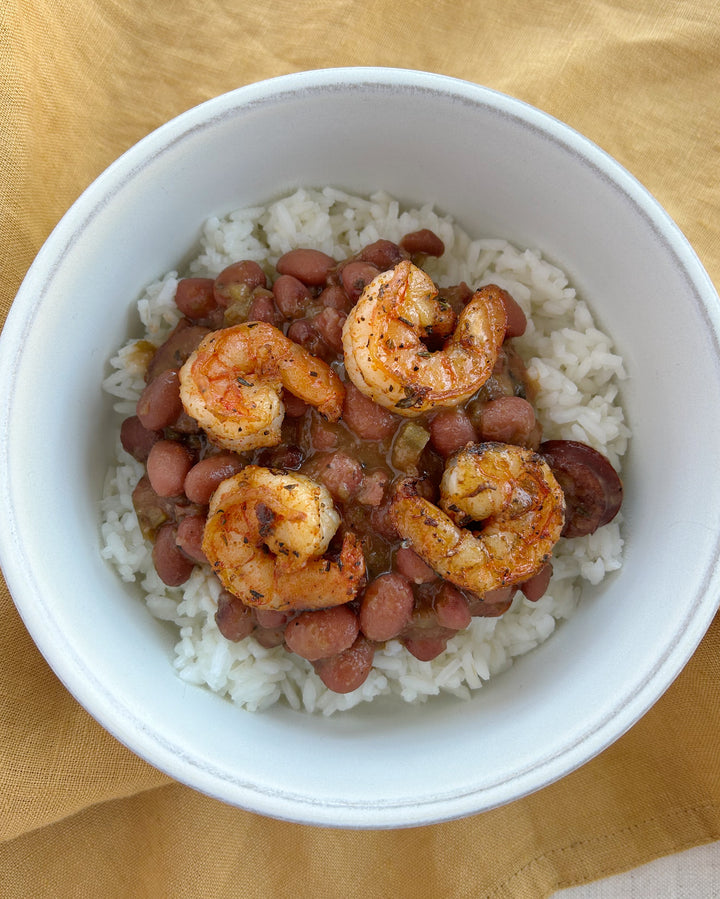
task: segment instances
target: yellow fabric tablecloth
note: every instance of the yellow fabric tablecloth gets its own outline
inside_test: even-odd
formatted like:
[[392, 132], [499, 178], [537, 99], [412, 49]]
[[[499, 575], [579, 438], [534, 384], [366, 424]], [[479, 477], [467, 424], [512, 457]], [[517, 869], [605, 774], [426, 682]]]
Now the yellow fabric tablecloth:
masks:
[[[24, 273], [52, 227], [86, 185], [126, 148], [170, 117], [214, 95], [261, 78], [311, 68], [345, 65], [403, 66], [459, 76], [519, 97], [564, 120], [612, 154], [655, 194], [687, 235], [716, 284], [720, 286], [720, 14], [715, 0], [606, 0], [584, 3], [561, 0], [307, 0], [189, 0], [6, 0], [0, 7], [0, 298], [3, 320]], [[199, 795], [148, 766], [104, 732], [62, 687], [31, 642], [3, 584], [0, 599], [0, 891], [2, 897], [212, 897], [357, 896], [537, 897], [720, 837], [720, 661], [720, 622], [716, 621], [682, 675], [651, 711], [615, 745], [571, 776], [522, 801], [466, 820], [406, 831], [360, 832], [323, 830], [264, 819]]]

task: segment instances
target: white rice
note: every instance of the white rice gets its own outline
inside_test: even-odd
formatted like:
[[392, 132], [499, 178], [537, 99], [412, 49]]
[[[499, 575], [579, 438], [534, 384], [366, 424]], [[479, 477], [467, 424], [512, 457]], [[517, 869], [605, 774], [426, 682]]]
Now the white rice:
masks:
[[[376, 652], [372, 674], [359, 689], [345, 696], [328, 691], [306, 661], [280, 647], [265, 650], [252, 637], [235, 644], [222, 637], [213, 621], [220, 584], [208, 569], [196, 567], [189, 581], [180, 588], [165, 587], [153, 569], [150, 546], [141, 537], [130, 494], [145, 468], [122, 450], [118, 439], [117, 461], [107, 476], [102, 504], [102, 553], [124, 581], [139, 583], [151, 614], [177, 627], [174, 664], [179, 677], [191, 684], [204, 685], [251, 711], [262, 710], [281, 700], [295, 708], [328, 715], [388, 693], [408, 702], [421, 702], [441, 692], [464, 698], [553, 634], [557, 624], [574, 613], [584, 582], [595, 585], [622, 564], [621, 515], [591, 536], [560, 541], [553, 555], [554, 574], [548, 591], [540, 601], [531, 604], [519, 593], [508, 613], [499, 618], [478, 618], [449, 641], [447, 651], [431, 662], [418, 661], [395, 640]], [[514, 341], [540, 388], [535, 407], [546, 438], [584, 441], [605, 454], [619, 471], [629, 436], [618, 392], [626, 373], [609, 337], [598, 329], [585, 302], [577, 297], [565, 274], [532, 249], [520, 250], [499, 239], [472, 239], [448, 218], [439, 215], [430, 207], [402, 211], [396, 201], [382, 192], [362, 199], [328, 187], [321, 191], [301, 190], [266, 207], [242, 208], [224, 219], [210, 218], [204, 226], [199, 257], [191, 264], [189, 274], [212, 277], [238, 259], [251, 259], [272, 266], [282, 254], [297, 246], [314, 247], [340, 259], [383, 237], [397, 242], [406, 233], [429, 227], [441, 237], [447, 250], [439, 260], [430, 260], [425, 268], [442, 287], [465, 281], [474, 288], [493, 282], [510, 291], [530, 321], [525, 336]], [[181, 317], [173, 301], [179, 273], [173, 271], [149, 287], [137, 303], [146, 338], [159, 345]], [[118, 420], [132, 413], [145, 381], [133, 350], [137, 335], [111, 359], [112, 372], [102, 386], [114, 397]]]

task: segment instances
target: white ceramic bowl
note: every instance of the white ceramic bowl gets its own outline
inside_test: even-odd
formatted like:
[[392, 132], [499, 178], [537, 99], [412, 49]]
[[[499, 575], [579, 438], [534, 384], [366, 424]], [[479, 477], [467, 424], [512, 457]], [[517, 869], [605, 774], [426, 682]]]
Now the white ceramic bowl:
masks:
[[[415, 71], [348, 69], [304, 73], [255, 84], [210, 101], [159, 128], [114, 163], [75, 203], [40, 251], [17, 297], [0, 342], [0, 485], [2, 565], [11, 590], [30, 633], [67, 688], [114, 735], [141, 756], [186, 784], [233, 804], [275, 817], [324, 825], [374, 827], [416, 825], [470, 814], [516, 799], [571, 772], [613, 742], [657, 700], [692, 654], [718, 606], [718, 540], [720, 536], [720, 373], [718, 296], [693, 252], [670, 218], [638, 183], [605, 153], [564, 125], [527, 105], [473, 84]], [[109, 404], [99, 391], [109, 357], [128, 335], [131, 304], [146, 283], [176, 266], [195, 245], [204, 218], [302, 186], [328, 184], [366, 194], [381, 187], [405, 201], [436, 203], [475, 235], [496, 235], [539, 248], [568, 272], [624, 355], [629, 375], [624, 401], [634, 437], [624, 468], [626, 561], [554, 636], [466, 703], [439, 699], [421, 707], [376, 703], [325, 720], [277, 707], [264, 714], [245, 713], [208, 691], [183, 684], [172, 671], [172, 638], [100, 558], [98, 502], [111, 448]]]

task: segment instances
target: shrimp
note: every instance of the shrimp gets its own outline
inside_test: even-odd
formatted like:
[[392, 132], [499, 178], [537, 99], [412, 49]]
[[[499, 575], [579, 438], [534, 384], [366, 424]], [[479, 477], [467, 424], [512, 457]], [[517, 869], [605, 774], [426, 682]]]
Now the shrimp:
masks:
[[346, 603], [353, 600], [364, 581], [365, 561], [360, 540], [351, 531], [344, 535], [339, 557], [335, 560], [324, 557], [341, 521], [327, 488], [298, 473], [290, 474], [249, 464], [237, 474], [221, 482], [211, 498], [202, 544], [203, 550], [224, 587], [248, 606], [260, 609], [293, 610], [325, 608]]
[[[539, 455], [522, 447], [497, 443], [468, 445], [449, 459], [440, 486], [440, 509], [418, 494], [416, 479], [405, 479], [399, 483], [391, 503], [390, 514], [398, 532], [439, 575], [461, 588], [481, 596], [497, 588], [523, 583], [539, 571], [548, 560], [563, 528], [565, 505], [563, 493], [548, 465]], [[482, 530], [474, 533], [464, 527], [471, 521], [483, 522]]]
[[[499, 288], [490, 285], [476, 292], [457, 318], [447, 304], [438, 299], [436, 286], [428, 275], [408, 261], [403, 261], [393, 269], [380, 274], [365, 288], [359, 300], [346, 319], [342, 337], [347, 375], [359, 390], [380, 405], [402, 416], [415, 417], [438, 407], [453, 407], [471, 397], [491, 375], [506, 332], [507, 315]], [[432, 353], [422, 341], [430, 334], [446, 338], [443, 348]]]
[[274, 446], [280, 443], [284, 408], [280, 395], [282, 387], [314, 406], [327, 418], [334, 421], [340, 417], [345, 391], [341, 380], [328, 365], [288, 338], [274, 326], [264, 322], [247, 322], [214, 332], [205, 337], [180, 370], [181, 399], [186, 412], [195, 419], [214, 443], [226, 449], [242, 452], [261, 447]]

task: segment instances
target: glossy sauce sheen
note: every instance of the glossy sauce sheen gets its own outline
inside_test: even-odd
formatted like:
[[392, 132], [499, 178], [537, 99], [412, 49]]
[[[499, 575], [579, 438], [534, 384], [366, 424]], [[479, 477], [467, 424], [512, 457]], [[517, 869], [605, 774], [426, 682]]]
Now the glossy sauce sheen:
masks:
[[[154, 562], [163, 581], [178, 586], [204, 558], [200, 541], [208, 503], [217, 485], [249, 464], [301, 473], [327, 486], [342, 520], [328, 553], [336, 552], [345, 531], [352, 531], [361, 539], [366, 565], [366, 585], [353, 602], [333, 610], [274, 612], [249, 609], [227, 591], [222, 592], [215, 621], [225, 637], [236, 642], [252, 634], [263, 646], [283, 645], [308, 659], [329, 688], [342, 693], [360, 686], [371, 668], [374, 646], [397, 636], [418, 659], [431, 659], [443, 651], [451, 634], [467, 626], [472, 616], [497, 616], [510, 608], [514, 588], [479, 597], [464, 592], [444, 581], [399, 538], [389, 518], [388, 503], [393, 485], [400, 478], [419, 477], [422, 494], [434, 503], [447, 457], [470, 442], [499, 441], [539, 449], [543, 435], [532, 408], [534, 389], [511, 340], [525, 330], [524, 313], [508, 294], [506, 303], [508, 323], [506, 338], [491, 377], [470, 400], [453, 408], [410, 419], [391, 413], [364, 396], [345, 376], [341, 337], [344, 320], [367, 284], [378, 274], [409, 258], [419, 266], [427, 256], [443, 253], [442, 242], [430, 231], [408, 234], [398, 245], [382, 239], [341, 263], [316, 250], [293, 250], [280, 259], [271, 283], [258, 264], [240, 260], [213, 279], [192, 278], [179, 281], [176, 304], [185, 317], [148, 363], [147, 386], [138, 403], [137, 414], [122, 424], [122, 445], [148, 468], [133, 497], [143, 534], [154, 543]], [[279, 444], [240, 455], [215, 447], [179, 403], [178, 370], [207, 333], [244, 321], [265, 320], [331, 366], [346, 386], [341, 420], [331, 423], [300, 399], [284, 391], [285, 414]], [[562, 467], [563, 486], [582, 508], [584, 534], [610, 519], [618, 510], [623, 488], [606, 459], [593, 463], [592, 452], [563, 447], [564, 441], [553, 441], [547, 457]], [[441, 290], [439, 295], [458, 314], [474, 294], [463, 284]], [[539, 599], [548, 584], [551, 567], [521, 586], [528, 599]], [[428, 338], [428, 350], [438, 349]]]

